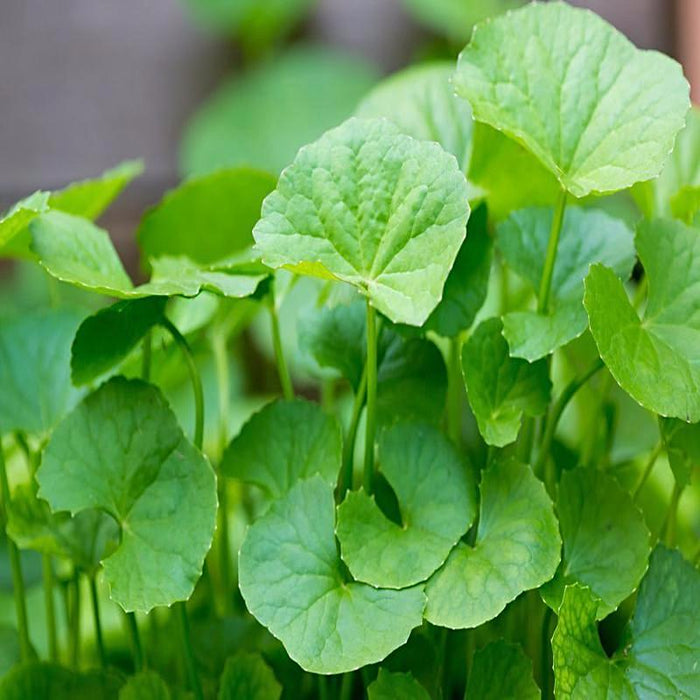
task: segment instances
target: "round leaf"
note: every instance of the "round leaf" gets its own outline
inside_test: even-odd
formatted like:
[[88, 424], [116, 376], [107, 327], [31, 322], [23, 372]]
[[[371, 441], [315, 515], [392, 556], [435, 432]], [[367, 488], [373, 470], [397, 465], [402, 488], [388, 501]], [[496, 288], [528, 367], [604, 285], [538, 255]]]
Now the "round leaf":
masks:
[[542, 696], [533, 678], [531, 661], [520, 646], [499, 639], [476, 651], [468, 677], [467, 698], [477, 698], [481, 700], [539, 700]]
[[368, 700], [395, 700], [400, 697], [403, 700], [430, 700], [430, 695], [422, 685], [409, 673], [390, 672], [380, 667], [377, 677], [367, 688]]
[[422, 325], [440, 300], [444, 284], [464, 237], [469, 210], [466, 181], [455, 159], [433, 143], [418, 141], [403, 134], [386, 120], [360, 120], [352, 118], [300, 151], [292, 165], [283, 172], [276, 190], [264, 201], [262, 217], [253, 233], [266, 264], [343, 280], [359, 288], [376, 308], [395, 322]]
[[259, 654], [245, 653], [239, 653], [227, 659], [221, 679], [218, 696], [218, 700], [237, 700], [245, 698], [245, 700], [279, 700], [282, 693], [282, 687], [277, 680], [273, 672]]
[[155, 671], [142, 671], [129, 678], [119, 691], [119, 700], [171, 700], [171, 694], [167, 686], [160, 676]]
[[560, 561], [561, 541], [551, 502], [542, 483], [535, 477], [529, 467], [512, 460], [494, 462], [483, 474], [480, 490], [480, 513], [477, 536], [473, 547], [460, 543], [453, 550], [444, 566], [429, 579], [426, 587], [427, 603], [425, 617], [433, 624], [454, 629], [477, 627], [495, 617], [522, 592], [538, 587], [552, 578]]
[[453, 547], [469, 528], [476, 513], [474, 486], [465, 464], [449, 440], [435, 428], [403, 422], [381, 433], [379, 444], [379, 460], [381, 472], [392, 487], [397, 497], [403, 525], [390, 521], [380, 510], [373, 497], [362, 491], [350, 491], [338, 509], [337, 536], [340, 542], [342, 558], [355, 579], [379, 587], [401, 589], [425, 580], [443, 564]]
[[110, 514], [121, 527], [121, 543], [103, 563], [112, 598], [126, 610], [147, 611], [158, 605], [167, 605], [189, 598], [200, 574], [204, 558], [211, 544], [216, 516], [216, 486], [214, 474], [208, 462], [185, 438], [164, 398], [156, 388], [140, 381], [116, 377], [86, 397], [80, 405], [59, 424], [45, 450], [42, 463], [37, 472], [39, 496], [46, 499], [54, 510], [67, 510], [74, 514], [86, 509], [99, 508]]
[[578, 198], [593, 192], [613, 192], [658, 175], [672, 149], [675, 136], [682, 127], [689, 107], [689, 87], [677, 62], [657, 52], [637, 50], [629, 40], [597, 15], [562, 2], [534, 3], [476, 27], [472, 39], [460, 56], [455, 80], [456, 92], [470, 102], [475, 118], [493, 126], [526, 146], [557, 178], [563, 187]]
[[314, 673], [335, 674], [347, 672], [382, 660], [395, 649], [405, 643], [412, 629], [421, 624], [425, 598], [420, 586], [399, 591], [376, 589], [367, 585], [344, 580], [334, 534], [334, 504], [332, 488], [318, 476], [298, 483], [283, 499], [273, 503], [268, 512], [250, 527], [241, 549], [239, 563], [240, 589], [249, 611], [283, 643], [290, 657], [306, 670]]

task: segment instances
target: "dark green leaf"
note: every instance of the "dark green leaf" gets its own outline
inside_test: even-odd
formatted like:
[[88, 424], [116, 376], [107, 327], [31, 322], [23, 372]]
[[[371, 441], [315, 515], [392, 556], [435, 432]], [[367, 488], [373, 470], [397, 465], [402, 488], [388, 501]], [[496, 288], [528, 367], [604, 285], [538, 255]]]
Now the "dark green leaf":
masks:
[[676, 419], [660, 418], [661, 435], [665, 444], [670, 465], [676, 481], [681, 488], [690, 485], [693, 470], [700, 467], [700, 423], [689, 424]]
[[367, 688], [368, 700], [396, 700], [400, 698], [402, 700], [430, 700], [430, 695], [420, 683], [409, 673], [390, 672], [380, 667], [377, 677]]
[[260, 654], [245, 653], [241, 652], [227, 659], [221, 679], [218, 696], [218, 700], [279, 700], [282, 693], [282, 688], [272, 671]]
[[469, 676], [466, 697], [481, 700], [540, 700], [541, 694], [533, 678], [531, 661], [520, 646], [499, 640], [489, 644], [475, 652]]
[[128, 679], [119, 692], [119, 700], [171, 700], [171, 694], [166, 684], [156, 672], [148, 670], [140, 672]]

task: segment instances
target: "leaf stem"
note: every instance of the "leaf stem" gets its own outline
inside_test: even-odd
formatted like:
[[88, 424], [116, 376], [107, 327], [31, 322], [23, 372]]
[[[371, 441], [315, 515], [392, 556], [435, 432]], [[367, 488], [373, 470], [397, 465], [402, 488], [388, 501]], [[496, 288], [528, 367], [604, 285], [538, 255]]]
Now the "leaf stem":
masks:
[[150, 382], [152, 355], [152, 331], [149, 330], [142, 340], [142, 365], [141, 374], [143, 381]]
[[671, 548], [675, 547], [677, 523], [677, 517], [678, 507], [683, 488], [678, 482], [674, 482], [674, 486], [671, 497], [667, 513], [660, 536], [664, 541], [667, 547]]
[[551, 638], [550, 631], [553, 612], [549, 606], [545, 605], [542, 623], [541, 646], [540, 664], [541, 682], [541, 692], [543, 700], [548, 700], [551, 696], [551, 677], [552, 667], [550, 655], [551, 653]]
[[365, 404], [365, 399], [367, 383], [367, 365], [365, 364], [358, 388], [355, 393], [351, 418], [343, 449], [343, 469], [340, 482], [339, 495], [340, 501], [342, 501], [348, 489], [352, 488], [354, 459], [354, 450], [358, 427], [362, 411]]
[[551, 227], [541, 281], [539, 289], [537, 311], [540, 313], [547, 313], [549, 305], [551, 287], [559, 240], [562, 227], [567, 196], [566, 190], [562, 189], [558, 198]]
[[272, 338], [278, 372], [283, 394], [285, 400], [294, 400], [294, 390], [283, 349], [280, 330], [279, 319], [274, 299], [274, 295], [271, 291], [271, 297], [268, 306], [271, 322]]
[[374, 458], [376, 422], [377, 376], [377, 334], [376, 313], [368, 298], [366, 305], [367, 313], [367, 326], [366, 330], [367, 342], [366, 367], [367, 381], [365, 449], [363, 479], [363, 486], [367, 494], [371, 494], [373, 490], [374, 468]]
[[642, 489], [652, 472], [658, 458], [663, 450], [663, 441], [659, 441], [650, 454], [641, 477], [634, 490], [632, 496], [633, 500], [636, 501]]
[[461, 337], [458, 335], [450, 339], [448, 380], [447, 417], [448, 434], [450, 438], [455, 445], [459, 446], [461, 441], [461, 416], [462, 400], [464, 388], [464, 382], [462, 377], [460, 357], [461, 349]]
[[70, 582], [69, 583], [71, 594], [70, 635], [70, 653], [71, 665], [74, 669], [78, 669], [80, 652], [80, 614], [81, 610], [79, 573], [76, 569]]
[[339, 695], [339, 700], [351, 700], [353, 685], [354, 675], [352, 671], [343, 674], [341, 682], [340, 690]]
[[102, 630], [99, 606], [99, 602], [96, 581], [96, 575], [94, 574], [89, 577], [91, 600], [93, 613], [94, 627], [96, 644], [101, 668], [106, 668], [106, 658]]
[[46, 617], [47, 633], [49, 649], [49, 657], [52, 662], [58, 662], [58, 648], [55, 611], [54, 598], [54, 577], [52, 557], [47, 554], [42, 554], [42, 572]]
[[135, 613], [131, 612], [125, 612], [125, 619], [127, 623], [129, 634], [131, 648], [134, 664], [134, 670], [138, 673], [144, 668], [144, 660], [142, 646]]
[[179, 602], [174, 604], [175, 611], [177, 615], [182, 645], [183, 647], [187, 673], [191, 690], [194, 694], [197, 700], [202, 700], [203, 694], [201, 685], [197, 671], [194, 655], [191, 642], [188, 616], [187, 615], [186, 606], [184, 602]]

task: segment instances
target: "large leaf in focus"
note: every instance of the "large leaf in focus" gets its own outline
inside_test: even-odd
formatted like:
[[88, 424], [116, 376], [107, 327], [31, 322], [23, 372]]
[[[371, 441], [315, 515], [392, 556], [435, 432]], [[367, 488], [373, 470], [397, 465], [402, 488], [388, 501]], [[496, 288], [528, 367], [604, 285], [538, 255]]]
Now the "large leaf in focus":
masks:
[[357, 116], [364, 118], [384, 117], [399, 127], [401, 131], [417, 139], [437, 142], [447, 151], [456, 157], [465, 174], [470, 162], [473, 124], [471, 111], [467, 102], [456, 97], [450, 81], [453, 71], [453, 64], [448, 62], [410, 67], [383, 81], [364, 98], [356, 112]]
[[453, 337], [470, 328], [478, 312], [486, 300], [492, 260], [492, 245], [488, 230], [488, 214], [486, 206], [482, 204], [472, 212], [467, 225], [467, 236], [460, 249], [452, 269], [447, 278], [441, 300], [426, 322], [425, 327], [445, 337]]
[[[549, 308], [546, 314], [533, 311], [517, 311], [506, 314], [503, 319], [504, 335], [508, 342], [511, 355], [533, 361], [545, 356], [582, 334], [587, 329], [587, 316], [583, 306], [584, 280], [591, 264], [602, 263], [613, 269], [616, 275], [625, 281], [629, 278], [636, 259], [632, 232], [622, 220], [613, 218], [600, 210], [570, 207], [565, 212], [558, 246], [551, 287]], [[536, 293], [539, 288], [554, 214], [552, 209], [532, 208], [515, 212], [497, 228], [497, 244], [507, 264], [519, 275], [528, 281]]]
[[221, 678], [218, 700], [279, 700], [282, 693], [282, 687], [277, 680], [272, 670], [265, 662], [261, 655], [257, 654], [241, 652], [227, 659]]
[[141, 671], [130, 677], [120, 690], [119, 695], [119, 700], [171, 700], [171, 694], [166, 684], [160, 676], [154, 671], [147, 670]]
[[332, 487], [316, 476], [296, 484], [284, 498], [273, 503], [268, 512], [249, 528], [241, 549], [239, 561], [240, 589], [249, 611], [283, 643], [289, 656], [308, 672], [328, 674], [344, 673], [381, 660], [407, 640], [411, 630], [421, 624], [425, 598], [421, 586], [398, 591], [378, 589], [344, 579], [334, 534], [334, 503]]
[[650, 550], [650, 535], [641, 512], [633, 503], [630, 497], [613, 478], [598, 469], [578, 468], [563, 473], [558, 489], [557, 510], [564, 547], [562, 563], [555, 577], [540, 590], [544, 599], [556, 612], [561, 604], [565, 586], [575, 583], [587, 586], [600, 601], [596, 619], [602, 619], [618, 607], [620, 603], [635, 591], [647, 567]]
[[542, 415], [547, 409], [551, 388], [546, 362], [542, 360], [532, 363], [522, 359], [510, 357], [507, 343], [502, 334], [503, 325], [500, 319], [493, 318], [482, 322], [464, 345], [462, 351], [462, 367], [470, 405], [475, 415], [480, 432], [487, 444], [502, 447], [516, 440], [519, 432], [523, 413], [530, 416]]
[[165, 195], [161, 202], [146, 213], [141, 221], [137, 234], [140, 247], [146, 258], [165, 256], [185, 256], [196, 262], [204, 265], [211, 264], [253, 245], [252, 229], [259, 217], [263, 199], [275, 186], [276, 178], [262, 171], [241, 167], [217, 171], [207, 175], [190, 179]]
[[449, 440], [433, 427], [410, 423], [401, 423], [383, 432], [379, 440], [379, 462], [381, 472], [395, 492], [398, 502], [402, 523], [397, 525], [383, 514], [374, 498], [363, 491], [350, 491], [338, 509], [336, 532], [341, 548], [341, 556], [355, 579], [382, 588], [404, 588], [425, 580], [443, 564], [453, 547], [469, 528], [476, 514], [475, 487], [464, 462]]
[[541, 694], [533, 678], [532, 662], [520, 646], [498, 639], [475, 652], [468, 678], [466, 697], [481, 700], [540, 700]]
[[367, 688], [367, 692], [368, 700], [396, 700], [398, 697], [402, 700], [430, 700], [430, 696], [426, 689], [409, 673], [392, 672], [380, 667], [377, 677]]
[[644, 407], [663, 416], [676, 417], [689, 422], [700, 422], [700, 295], [697, 290], [700, 285], [700, 230], [669, 219], [640, 223], [636, 238], [636, 247], [649, 282], [649, 294], [643, 321], [629, 302], [622, 284], [613, 271], [601, 265], [593, 266], [585, 282], [586, 289], [584, 303], [589, 317], [590, 327], [601, 357], [620, 386]]
[[297, 399], [292, 401], [278, 400], [267, 405], [250, 419], [228, 446], [223, 457], [221, 467], [224, 474], [254, 484], [263, 490], [267, 498], [274, 499], [282, 497], [300, 480], [319, 474], [327, 485], [334, 485], [341, 467], [342, 455], [342, 436], [340, 426], [334, 418], [326, 413], [317, 404]]
[[681, 488], [690, 484], [693, 472], [700, 467], [700, 423], [689, 424], [683, 421], [676, 419], [660, 418], [660, 430], [667, 452], [668, 460], [676, 481]]
[[623, 647], [609, 659], [601, 645], [595, 621], [598, 602], [588, 590], [577, 585], [567, 587], [559, 614], [559, 621], [552, 640], [556, 698], [582, 700], [611, 697], [628, 699], [641, 698], [677, 698], [691, 700], [700, 696], [700, 615], [697, 602], [700, 597], [700, 573], [677, 552], [659, 546], [652, 555], [649, 569], [641, 584], [634, 614], [628, 626]]
[[552, 504], [543, 485], [534, 475], [529, 467], [512, 460], [499, 460], [482, 472], [478, 530], [474, 547], [461, 543], [455, 547], [443, 567], [432, 576], [426, 585], [427, 602], [425, 618], [433, 624], [454, 629], [477, 627], [495, 617], [522, 592], [538, 587], [552, 578], [560, 561], [561, 541]]
[[303, 273], [339, 279], [358, 287], [374, 306], [393, 321], [421, 326], [441, 299], [443, 286], [465, 236], [469, 210], [466, 179], [453, 158], [435, 143], [414, 140], [383, 119], [363, 120], [352, 118], [300, 151], [291, 166], [284, 170], [276, 190], [264, 201], [262, 216], [253, 233], [265, 263], [275, 268], [284, 266]]
[[689, 108], [689, 88], [679, 64], [659, 52], [639, 50], [619, 32], [595, 14], [560, 2], [545, 3], [535, 3], [478, 26], [459, 60], [455, 81], [457, 93], [470, 102], [476, 120], [488, 123], [526, 146], [557, 178], [563, 187], [578, 198], [593, 192], [613, 192], [659, 175]]
[[47, 500], [53, 510], [67, 510], [75, 514], [90, 508], [104, 509], [121, 527], [121, 541], [118, 547], [103, 563], [112, 598], [126, 610], [148, 611], [153, 607], [188, 599], [200, 574], [204, 557], [211, 543], [216, 515], [216, 486], [214, 474], [206, 459], [185, 438], [164, 398], [156, 388], [143, 382], [115, 377], [91, 394], [55, 429], [38, 470], [39, 496]]
[[80, 316], [74, 312], [61, 310], [37, 312], [0, 322], [0, 435], [18, 430], [40, 436], [47, 434], [54, 426], [77, 402], [80, 394], [71, 386], [69, 365], [71, 343], [80, 321]]
[[186, 129], [181, 151], [182, 168], [188, 174], [202, 174], [224, 167], [249, 165], [278, 173], [291, 162], [300, 147], [318, 138], [325, 131], [351, 115], [358, 101], [371, 87], [376, 79], [374, 71], [362, 60], [343, 53], [321, 48], [308, 47], [293, 49], [277, 58], [225, 83], [195, 115]]

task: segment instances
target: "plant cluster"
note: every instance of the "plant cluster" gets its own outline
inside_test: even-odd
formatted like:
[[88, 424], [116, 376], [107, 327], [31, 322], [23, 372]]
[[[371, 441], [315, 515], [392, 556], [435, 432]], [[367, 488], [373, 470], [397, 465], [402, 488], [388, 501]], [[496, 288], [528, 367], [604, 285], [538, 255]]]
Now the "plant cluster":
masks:
[[[593, 13], [555, 2], [532, 4], [479, 25], [457, 62], [412, 67], [373, 88], [352, 117], [302, 149], [278, 177], [247, 167], [226, 168], [188, 179], [145, 214], [136, 233], [149, 281], [134, 285], [105, 230], [92, 223], [141, 168], [129, 162], [97, 178], [22, 199], [0, 221], [0, 253], [36, 262], [50, 282], [55, 307], [5, 318], [0, 325], [0, 482], [17, 626], [3, 628], [1, 698], [171, 698], [371, 698], [700, 698], [700, 578], [697, 543], [700, 509], [700, 115], [689, 107], [688, 86], [676, 61], [638, 48]], [[259, 330], [265, 319], [283, 398], [251, 403], [236, 386], [237, 350]], [[25, 550], [40, 553], [45, 614], [27, 610]], [[85, 313], [84, 302], [100, 296], [118, 300]], [[91, 625], [81, 615], [81, 599], [92, 609]], [[57, 614], [64, 591], [66, 619]]]

